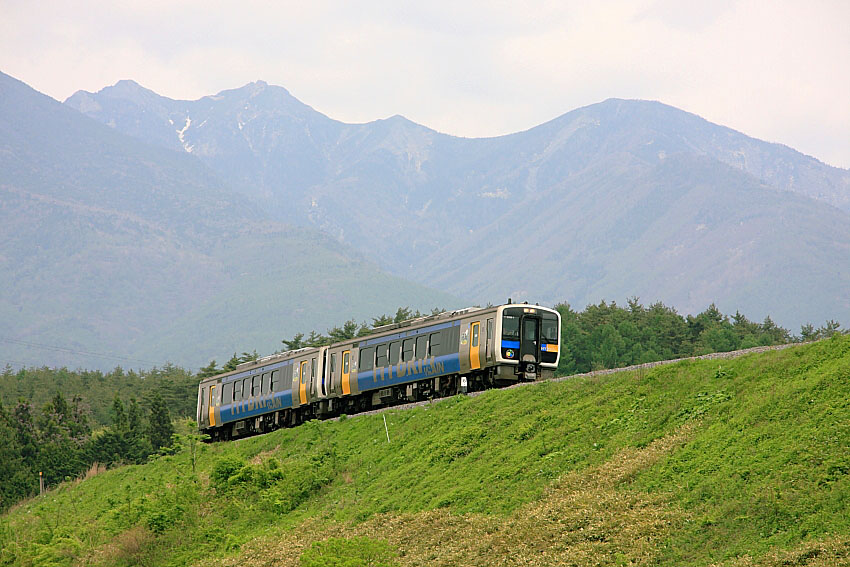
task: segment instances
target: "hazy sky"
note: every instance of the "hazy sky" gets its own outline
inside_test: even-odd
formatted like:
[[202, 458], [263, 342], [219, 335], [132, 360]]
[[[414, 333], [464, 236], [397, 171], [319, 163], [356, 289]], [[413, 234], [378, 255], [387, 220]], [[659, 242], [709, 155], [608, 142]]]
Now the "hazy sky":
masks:
[[0, 0], [0, 70], [61, 101], [79, 89], [94, 91], [128, 77], [171, 99], [194, 99], [259, 79], [286, 87], [297, 98], [333, 118], [348, 122], [363, 122], [398, 114], [442, 132], [465, 136], [492, 136], [526, 129], [579, 107], [613, 97], [659, 100], [762, 139], [783, 143], [831, 164], [850, 169], [850, 0], [750, 1], [720, 0], [702, 3], [679, 0], [549, 2], [373, 1], [347, 2], [236, 2], [155, 0], [133, 1], [43, 2]]

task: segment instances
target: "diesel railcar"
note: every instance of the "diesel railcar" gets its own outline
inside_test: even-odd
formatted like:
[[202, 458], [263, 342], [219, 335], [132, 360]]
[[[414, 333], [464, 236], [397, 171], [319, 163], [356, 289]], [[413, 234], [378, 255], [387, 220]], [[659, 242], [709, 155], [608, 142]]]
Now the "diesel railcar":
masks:
[[240, 365], [233, 371], [205, 379], [199, 385], [197, 418], [199, 429], [213, 440], [225, 440], [264, 432], [316, 418], [322, 419], [397, 404], [453, 395], [518, 382], [551, 377], [559, 362], [560, 316], [556, 310], [536, 305], [509, 303], [495, 307], [461, 309], [377, 328], [372, 334], [321, 347], [305, 348], [273, 355]]

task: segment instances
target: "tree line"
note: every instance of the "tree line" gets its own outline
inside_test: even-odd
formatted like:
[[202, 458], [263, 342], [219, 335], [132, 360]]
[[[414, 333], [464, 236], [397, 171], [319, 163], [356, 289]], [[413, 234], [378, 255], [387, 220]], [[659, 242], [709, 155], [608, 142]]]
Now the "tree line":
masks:
[[112, 406], [114, 398], [118, 396], [125, 400], [135, 397], [144, 405], [149, 407], [155, 393], [159, 394], [165, 402], [171, 415], [178, 417], [190, 417], [195, 415], [198, 381], [196, 373], [167, 362], [164, 366], [143, 370], [125, 369], [119, 366], [108, 372], [96, 370], [39, 367], [21, 368], [15, 372], [8, 364], [0, 373], [0, 400], [9, 406], [23, 399], [40, 408], [60, 391], [69, 398], [79, 395], [83, 396], [93, 425], [109, 425], [112, 421]]
[[51, 400], [38, 409], [23, 399], [9, 409], [0, 402], [0, 479], [0, 512], [21, 499], [38, 493], [40, 486], [39, 472], [46, 486], [53, 486], [63, 481], [79, 477], [94, 464], [108, 466], [118, 463], [142, 463], [151, 455], [169, 447], [174, 433], [173, 423], [165, 400], [157, 391], [151, 398], [149, 406], [143, 407], [135, 398], [131, 398], [126, 408], [120, 397], [115, 396], [112, 407], [112, 422], [110, 426], [93, 429], [87, 404], [79, 394], [75, 394], [69, 402], [59, 391]]
[[713, 303], [700, 314], [683, 316], [674, 309], [659, 302], [644, 307], [637, 298], [630, 298], [625, 306], [603, 301], [588, 306], [581, 312], [574, 311], [567, 303], [555, 306], [562, 318], [562, 337], [559, 374], [565, 375], [700, 355], [716, 352], [726, 352], [760, 346], [776, 345], [824, 338], [840, 331], [840, 323], [830, 320], [817, 329], [811, 324], [802, 325], [800, 336], [794, 336], [789, 330], [778, 325], [768, 316], [760, 323], [752, 321], [738, 311], [732, 316], [724, 315]]

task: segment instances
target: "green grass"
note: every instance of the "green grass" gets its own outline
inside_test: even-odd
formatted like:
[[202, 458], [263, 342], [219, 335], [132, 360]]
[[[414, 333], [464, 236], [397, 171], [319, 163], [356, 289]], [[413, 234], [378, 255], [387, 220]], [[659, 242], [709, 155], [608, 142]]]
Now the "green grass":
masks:
[[688, 361], [658, 368], [489, 392], [473, 398], [457, 397], [421, 408], [310, 424], [237, 442], [201, 447], [194, 474], [188, 448], [145, 465], [121, 467], [79, 482], [69, 482], [8, 512], [0, 520], [0, 565], [67, 565], [304, 564], [333, 549], [380, 549], [393, 564], [493, 564], [474, 554], [482, 553], [498, 564], [557, 564], [558, 558], [571, 557], [574, 564], [779, 565], [792, 554], [798, 561], [850, 562], [850, 339], [842, 335], [819, 343], [729, 360]]

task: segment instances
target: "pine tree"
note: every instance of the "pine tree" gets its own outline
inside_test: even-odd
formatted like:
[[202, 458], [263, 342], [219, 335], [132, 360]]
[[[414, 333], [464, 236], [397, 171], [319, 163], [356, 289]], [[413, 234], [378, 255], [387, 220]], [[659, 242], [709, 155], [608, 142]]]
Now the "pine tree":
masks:
[[168, 408], [159, 392], [155, 391], [151, 400], [151, 412], [149, 418], [149, 422], [148, 437], [152, 446], [155, 451], [171, 445], [172, 437], [174, 430], [169, 413]]
[[372, 328], [375, 328], [387, 325], [393, 324], [394, 320], [392, 316], [386, 315], [381, 315], [381, 316], [374, 318], [373, 317]]
[[140, 409], [136, 399], [133, 397], [130, 401], [130, 405], [128, 409], [128, 415], [127, 419], [128, 427], [128, 431], [131, 437], [138, 437], [142, 431]]
[[285, 348], [285, 351], [297, 350], [304, 347], [304, 333], [298, 333], [290, 340], [283, 339], [282, 342]]
[[198, 373], [198, 378], [204, 378], [214, 376], [222, 372], [219, 368], [218, 370], [216, 360], [213, 359], [207, 366], [201, 368]]
[[239, 356], [235, 352], [229, 361], [225, 364], [223, 368], [223, 372], [229, 372], [235, 370], [238, 365], [241, 361]]
[[116, 395], [113, 402], [112, 411], [112, 420], [113, 430], [119, 433], [125, 433], [128, 429], [128, 422], [123, 403], [120, 398]]

